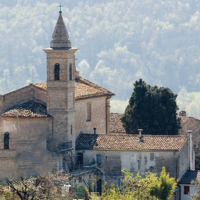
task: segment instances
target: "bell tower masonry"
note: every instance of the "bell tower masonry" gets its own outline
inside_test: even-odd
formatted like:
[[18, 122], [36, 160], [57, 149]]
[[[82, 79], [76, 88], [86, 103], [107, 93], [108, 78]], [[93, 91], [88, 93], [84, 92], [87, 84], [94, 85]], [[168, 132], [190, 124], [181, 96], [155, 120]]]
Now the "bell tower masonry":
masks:
[[78, 49], [71, 47], [71, 43], [69, 39], [68, 33], [62, 16], [62, 12], [60, 10], [59, 15], [52, 38], [53, 38], [50, 44], [50, 48], [43, 49], [47, 56], [47, 111], [53, 118], [53, 138], [61, 142], [72, 141], [72, 148], [75, 148], [75, 86], [75, 53]]

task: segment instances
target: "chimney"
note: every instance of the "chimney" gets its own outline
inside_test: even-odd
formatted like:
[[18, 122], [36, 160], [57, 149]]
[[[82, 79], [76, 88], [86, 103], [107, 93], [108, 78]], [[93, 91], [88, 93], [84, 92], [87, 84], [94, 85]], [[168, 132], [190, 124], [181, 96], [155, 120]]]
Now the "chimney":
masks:
[[93, 128], [94, 132], [95, 135], [96, 133], [96, 128]]
[[187, 131], [189, 135], [189, 164], [190, 170], [193, 170], [193, 164], [192, 151], [192, 130], [189, 130]]
[[139, 133], [139, 142], [143, 142], [143, 140], [142, 137], [143, 139], [142, 133], [143, 129], [138, 129]]

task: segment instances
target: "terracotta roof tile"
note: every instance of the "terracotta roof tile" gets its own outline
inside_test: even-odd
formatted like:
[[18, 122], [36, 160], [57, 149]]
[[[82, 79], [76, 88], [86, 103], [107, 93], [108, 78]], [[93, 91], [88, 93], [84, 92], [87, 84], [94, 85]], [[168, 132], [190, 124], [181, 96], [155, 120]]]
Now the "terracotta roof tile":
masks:
[[79, 150], [93, 149], [96, 150], [123, 150], [121, 151], [137, 150], [179, 150], [186, 140], [188, 138], [185, 136], [172, 136], [150, 135], [143, 135], [143, 142], [139, 142], [139, 135], [130, 135], [126, 134], [122, 135], [112, 135], [94, 134], [80, 134], [76, 142], [76, 149]]
[[[111, 96], [115, 94], [95, 84], [90, 82], [87, 80], [80, 77], [75, 79], [75, 98], [76, 100], [81, 99], [94, 97], [103, 96]], [[32, 85], [34, 85], [45, 90], [47, 89], [47, 83], [36, 83]]]
[[32, 100], [25, 102], [19, 105], [13, 107], [8, 110], [1, 115], [3, 117], [16, 117], [16, 114], [13, 112], [16, 111], [18, 112], [18, 116], [21, 117], [42, 118], [47, 117], [51, 117], [48, 113], [47, 115], [46, 107], [47, 106], [42, 103], [37, 101]]
[[120, 120], [123, 115], [124, 114], [116, 113], [111, 113], [110, 116], [110, 133], [126, 133], [126, 132], [123, 126], [122, 127], [122, 123], [121, 120]]
[[192, 171], [188, 170], [183, 176], [179, 182], [179, 184], [195, 184], [195, 180], [200, 180], [200, 171]]

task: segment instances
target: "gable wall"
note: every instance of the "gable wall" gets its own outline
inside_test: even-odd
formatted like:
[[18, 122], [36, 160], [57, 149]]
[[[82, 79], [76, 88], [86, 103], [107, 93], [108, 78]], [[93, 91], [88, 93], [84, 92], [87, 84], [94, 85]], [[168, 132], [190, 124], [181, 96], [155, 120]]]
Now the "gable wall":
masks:
[[[31, 99], [35, 98], [35, 99], [43, 101], [45, 104], [46, 102], [46, 91], [38, 88], [32, 85], [30, 85], [25, 87], [7, 94], [3, 95], [0, 96], [0, 114], [1, 114], [8, 109], [16, 105]], [[30, 94], [31, 91], [34, 91], [34, 97], [32, 98]]]
[[[81, 133], [79, 132], [86, 133], [92, 133], [94, 132], [93, 128], [96, 128], [96, 132], [99, 134], [106, 134], [106, 128], [108, 125], [106, 122], [106, 117], [107, 113], [106, 106], [106, 97], [100, 97], [98, 98], [90, 98], [81, 100], [77, 100], [75, 103], [75, 116], [76, 126], [75, 124], [76, 130], [76, 137]], [[86, 121], [87, 105], [87, 103], [91, 103], [91, 121]]]

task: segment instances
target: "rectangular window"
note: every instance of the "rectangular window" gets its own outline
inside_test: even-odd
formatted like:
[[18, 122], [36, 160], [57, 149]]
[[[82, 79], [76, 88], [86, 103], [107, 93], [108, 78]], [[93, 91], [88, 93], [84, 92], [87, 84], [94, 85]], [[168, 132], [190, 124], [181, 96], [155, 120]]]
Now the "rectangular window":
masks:
[[96, 157], [97, 166], [100, 167], [101, 167], [101, 154], [97, 154]]
[[87, 103], [87, 110], [86, 117], [86, 121], [91, 121], [91, 103]]
[[184, 163], [184, 153], [182, 153], [181, 156], [181, 163]]
[[184, 194], [189, 195], [190, 193], [190, 187], [188, 186], [184, 186]]
[[154, 159], [154, 153], [150, 153], [150, 160], [153, 161]]

